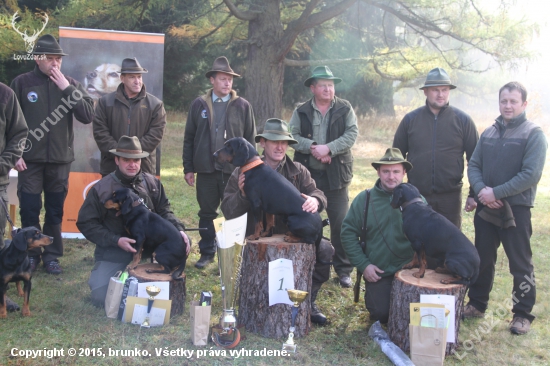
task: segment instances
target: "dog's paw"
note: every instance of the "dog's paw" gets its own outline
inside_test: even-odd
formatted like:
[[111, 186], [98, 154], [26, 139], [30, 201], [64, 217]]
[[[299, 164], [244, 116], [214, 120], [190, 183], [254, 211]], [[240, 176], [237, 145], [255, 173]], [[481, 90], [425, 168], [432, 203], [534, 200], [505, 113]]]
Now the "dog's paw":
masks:
[[260, 236], [258, 235], [252, 234], [251, 236], [250, 234], [247, 238], [247, 240], [258, 240]]
[[293, 235], [285, 235], [284, 237], [284, 241], [290, 243], [298, 243], [302, 242], [302, 239]]
[[260, 237], [270, 237], [272, 236], [272, 232], [271, 230], [269, 231], [264, 231], [260, 233]]
[[416, 272], [412, 274], [415, 278], [419, 278], [419, 279], [424, 277], [424, 273], [421, 274], [420, 272]]
[[30, 310], [26, 309], [28, 310], [23, 309], [21, 313], [23, 315], [21, 316], [27, 317], [31, 316], [31, 314]]

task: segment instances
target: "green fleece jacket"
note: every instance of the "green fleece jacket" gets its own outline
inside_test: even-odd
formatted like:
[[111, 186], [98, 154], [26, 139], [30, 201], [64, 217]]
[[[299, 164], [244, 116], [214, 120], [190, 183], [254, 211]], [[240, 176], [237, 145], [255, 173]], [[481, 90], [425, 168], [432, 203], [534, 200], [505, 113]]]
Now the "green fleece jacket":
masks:
[[341, 236], [342, 245], [352, 265], [362, 273], [369, 264], [373, 264], [386, 272], [378, 275], [382, 277], [390, 276], [402, 268], [402, 266], [412, 260], [413, 252], [411, 245], [403, 231], [402, 224], [402, 215], [400, 209], [393, 209], [390, 205], [392, 194], [380, 189], [379, 179], [371, 190], [371, 194], [367, 219], [366, 254], [360, 246], [360, 239], [364, 217], [364, 212], [366, 201], [366, 192], [362, 191], [354, 199], [342, 225]]
[[17, 161], [21, 156], [24, 148], [28, 130], [26, 122], [15, 95], [13, 91], [6, 85], [0, 83], [0, 186], [9, 184], [9, 172], [14, 166]]

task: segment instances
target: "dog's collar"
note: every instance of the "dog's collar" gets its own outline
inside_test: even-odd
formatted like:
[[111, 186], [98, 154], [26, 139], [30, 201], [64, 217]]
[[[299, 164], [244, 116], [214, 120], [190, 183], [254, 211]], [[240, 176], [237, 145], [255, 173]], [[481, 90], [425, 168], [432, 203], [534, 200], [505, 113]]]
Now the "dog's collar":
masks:
[[423, 204], [423, 200], [419, 197], [417, 197], [413, 199], [404, 203], [404, 204], [400, 206], [400, 210], [402, 211], [408, 206], [414, 203], [422, 202]]
[[253, 162], [246, 164], [240, 168], [241, 172], [242, 173], [243, 173], [252, 169], [264, 163], [261, 159], [257, 159], [259, 160], [254, 160]]

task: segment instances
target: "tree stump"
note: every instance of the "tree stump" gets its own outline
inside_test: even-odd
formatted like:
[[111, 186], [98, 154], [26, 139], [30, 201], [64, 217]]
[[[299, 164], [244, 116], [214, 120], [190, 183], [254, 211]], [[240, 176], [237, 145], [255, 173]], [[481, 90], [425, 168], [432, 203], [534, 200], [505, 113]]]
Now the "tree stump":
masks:
[[137, 278], [139, 283], [148, 282], [163, 281], [170, 282], [169, 289], [169, 299], [172, 300], [170, 317], [177, 315], [181, 315], [184, 311], [186, 296], [186, 278], [185, 273], [182, 273], [181, 277], [177, 279], [172, 278], [171, 274], [153, 273], [147, 273], [147, 269], [159, 269], [160, 265], [156, 263], [143, 263], [145, 264], [140, 264], [133, 269], [128, 270], [129, 276], [133, 276]]
[[286, 304], [276, 304], [269, 307], [269, 297], [268, 276], [269, 262], [281, 258], [292, 260], [293, 265], [295, 289], [309, 292], [307, 299], [301, 303], [296, 319], [294, 337], [303, 337], [308, 334], [311, 326], [310, 319], [310, 300], [312, 276], [316, 258], [314, 245], [302, 243], [288, 243], [283, 240], [284, 235], [275, 235], [271, 237], [261, 238], [257, 240], [248, 240], [244, 250], [241, 275], [238, 319], [238, 323], [246, 327], [246, 330], [269, 338], [283, 338], [288, 336], [291, 323], [291, 306]]
[[460, 320], [462, 315], [463, 303], [466, 290], [466, 286], [458, 284], [447, 285], [440, 283], [440, 279], [452, 277], [448, 274], [441, 274], [437, 273], [433, 270], [427, 269], [424, 278], [418, 279], [411, 275], [419, 270], [415, 268], [410, 270], [401, 270], [395, 274], [395, 278], [392, 285], [388, 326], [388, 334], [391, 340], [406, 353], [410, 350], [409, 334], [410, 312], [409, 303], [420, 302], [420, 294], [434, 294], [451, 295], [455, 296], [455, 343], [447, 343], [446, 351], [446, 355], [451, 354], [458, 346], [458, 340]]

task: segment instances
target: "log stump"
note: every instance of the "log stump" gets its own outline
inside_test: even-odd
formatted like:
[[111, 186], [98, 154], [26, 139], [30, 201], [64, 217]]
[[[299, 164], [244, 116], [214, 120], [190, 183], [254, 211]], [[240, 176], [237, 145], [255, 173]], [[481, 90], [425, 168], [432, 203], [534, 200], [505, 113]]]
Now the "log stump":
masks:
[[301, 303], [296, 320], [294, 337], [303, 337], [308, 334], [311, 327], [310, 316], [311, 311], [310, 302], [312, 275], [315, 262], [315, 245], [300, 243], [288, 243], [283, 240], [284, 235], [274, 235], [271, 237], [261, 238], [257, 240], [248, 240], [244, 250], [241, 275], [238, 319], [238, 323], [246, 327], [246, 330], [269, 338], [284, 338], [288, 336], [291, 323], [291, 306], [286, 304], [276, 304], [269, 307], [269, 297], [268, 276], [269, 262], [281, 258], [292, 260], [294, 275], [294, 288], [309, 292], [307, 299]]
[[411, 275], [419, 270], [415, 269], [403, 270], [397, 272], [392, 285], [388, 326], [388, 334], [392, 342], [406, 352], [410, 350], [409, 334], [410, 312], [409, 303], [420, 302], [420, 294], [434, 294], [451, 295], [455, 296], [455, 343], [447, 343], [446, 351], [446, 355], [451, 354], [458, 346], [458, 340], [460, 320], [462, 315], [463, 303], [466, 290], [466, 286], [458, 284], [447, 285], [440, 283], [441, 279], [453, 277], [448, 274], [441, 274], [437, 273], [433, 270], [427, 269], [424, 278], [418, 279]]
[[129, 275], [137, 278], [139, 283], [148, 282], [163, 281], [170, 282], [169, 289], [169, 299], [172, 300], [170, 317], [177, 315], [181, 315], [184, 311], [186, 296], [186, 278], [185, 273], [182, 273], [181, 277], [177, 279], [172, 278], [171, 274], [153, 273], [147, 273], [148, 268], [154, 270], [159, 269], [160, 265], [156, 263], [143, 263], [145, 264], [140, 264], [133, 269], [128, 270]]

